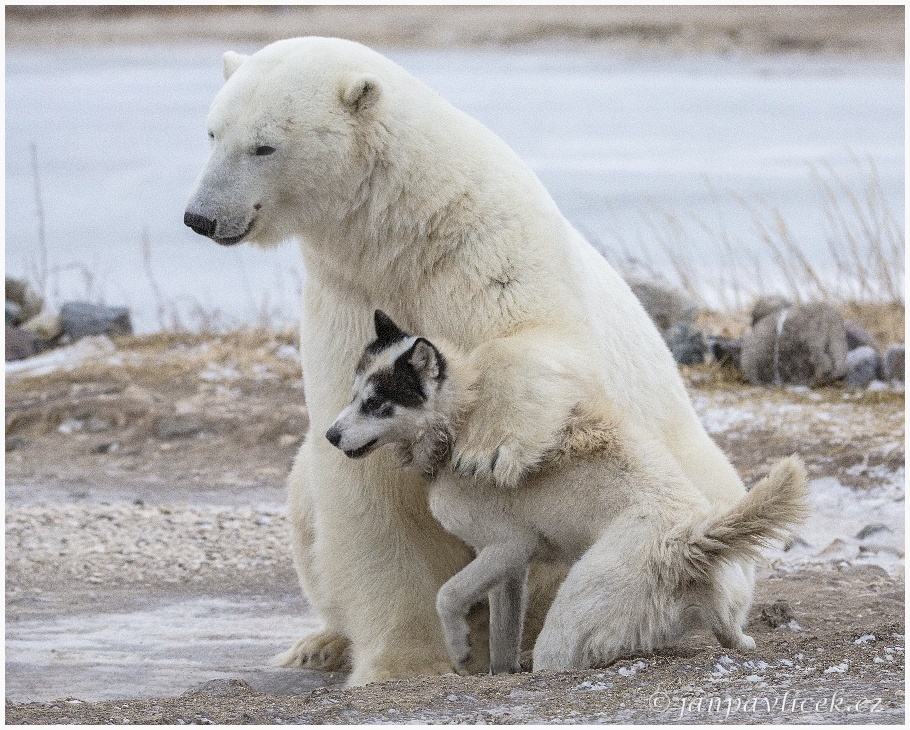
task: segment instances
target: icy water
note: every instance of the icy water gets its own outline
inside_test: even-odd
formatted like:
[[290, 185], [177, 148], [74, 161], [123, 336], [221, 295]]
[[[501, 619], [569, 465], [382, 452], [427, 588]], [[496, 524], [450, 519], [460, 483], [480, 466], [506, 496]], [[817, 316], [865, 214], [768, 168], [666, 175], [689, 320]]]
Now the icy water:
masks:
[[[636, 57], [582, 53], [474, 50], [390, 53], [395, 60], [503, 137], [539, 175], [569, 219], [604, 251], [624, 250], [659, 271], [669, 271], [668, 250], [685, 262], [695, 281], [737, 276], [751, 286], [771, 256], [758, 242], [749, 208], [767, 222], [776, 207], [814, 266], [827, 270], [824, 194], [812, 176], [813, 168], [862, 194], [874, 164], [884, 199], [897, 221], [903, 221], [904, 64], [846, 60]], [[8, 274], [30, 276], [44, 270], [52, 302], [81, 297], [131, 306], [138, 331], [155, 331], [176, 312], [185, 323], [254, 323], [264, 319], [276, 324], [295, 321], [303, 273], [294, 244], [264, 253], [247, 245], [225, 250], [187, 230], [181, 222], [185, 203], [209, 152], [204, 123], [209, 103], [220, 86], [220, 46], [10, 50], [6, 56], [6, 265]]]

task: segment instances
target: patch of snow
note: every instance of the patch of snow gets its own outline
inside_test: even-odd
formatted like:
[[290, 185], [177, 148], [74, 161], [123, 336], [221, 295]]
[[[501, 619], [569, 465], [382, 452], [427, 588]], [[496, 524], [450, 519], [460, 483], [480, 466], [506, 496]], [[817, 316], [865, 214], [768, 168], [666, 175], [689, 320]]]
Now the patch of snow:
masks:
[[743, 408], [727, 406], [723, 407], [704, 407], [704, 403], [699, 403], [700, 398], [696, 397], [696, 410], [705, 429], [712, 434], [723, 433], [735, 429], [741, 430], [741, 427], [747, 424], [754, 424], [759, 420], [754, 412]]
[[635, 675], [639, 670], [647, 668], [648, 665], [644, 662], [638, 661], [628, 667], [619, 667], [617, 671], [621, 675], [627, 677]]
[[[572, 688], [575, 690], [600, 691], [606, 690], [611, 687], [612, 683], [597, 682], [595, 683], [586, 680]], [[531, 693], [526, 693], [522, 696], [527, 696]], [[514, 692], [509, 696], [514, 696]]]
[[[893, 575], [901, 574], [904, 564], [904, 469], [888, 470], [883, 466], [874, 468], [883, 480], [880, 486], [866, 490], [851, 489], [835, 477], [825, 477], [809, 481], [809, 518], [795, 533], [800, 538], [786, 551], [779, 547], [770, 548], [766, 553], [775, 567], [785, 570], [808, 564], [850, 565], [855, 564], [877, 564]], [[855, 537], [862, 528], [873, 523], [882, 523], [889, 530], [876, 532], [874, 542], [863, 541]]]
[[73, 344], [55, 349], [46, 353], [22, 360], [5, 363], [5, 377], [33, 377], [42, 376], [57, 371], [67, 371], [72, 370], [95, 358], [103, 358], [113, 356], [117, 350], [116, 345], [107, 337], [103, 335], [82, 338]]
[[214, 363], [209, 363], [206, 368], [199, 374], [199, 378], [207, 382], [222, 382], [228, 380], [235, 380], [241, 378], [241, 373], [236, 367], [223, 365], [218, 365]]

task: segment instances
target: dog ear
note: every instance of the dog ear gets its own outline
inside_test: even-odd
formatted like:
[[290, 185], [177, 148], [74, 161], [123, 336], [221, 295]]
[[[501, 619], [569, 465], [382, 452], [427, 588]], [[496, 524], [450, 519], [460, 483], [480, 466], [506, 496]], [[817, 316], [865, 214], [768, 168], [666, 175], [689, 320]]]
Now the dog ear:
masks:
[[443, 371], [444, 367], [444, 362], [441, 354], [432, 343], [424, 338], [417, 338], [407, 355], [408, 361], [417, 372], [426, 378], [435, 380], [439, 378]]
[[381, 310], [377, 309], [374, 314], [374, 325], [376, 334], [378, 341], [386, 343], [393, 342], [406, 337], [408, 335], [400, 329], [389, 316]]

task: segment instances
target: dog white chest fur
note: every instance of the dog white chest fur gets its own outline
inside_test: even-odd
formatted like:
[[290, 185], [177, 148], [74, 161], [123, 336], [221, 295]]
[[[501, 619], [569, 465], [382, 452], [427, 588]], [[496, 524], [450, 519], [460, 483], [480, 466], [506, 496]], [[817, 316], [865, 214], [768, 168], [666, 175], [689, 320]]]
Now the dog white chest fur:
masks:
[[466, 671], [472, 657], [467, 616], [473, 606], [490, 594], [490, 660], [493, 673], [517, 670], [525, 577], [531, 559], [548, 557], [574, 563], [549, 612], [534, 651], [534, 669], [570, 669], [611, 662], [624, 652], [651, 651], [671, 644], [689, 628], [700, 624], [709, 627], [723, 646], [743, 650], [754, 649], [754, 641], [742, 632], [752, 595], [752, 560], [763, 543], [783, 534], [805, 511], [805, 473], [798, 459], [786, 459], [733, 508], [713, 508], [703, 494], [678, 474], [673, 462], [647, 432], [624, 423], [606, 398], [577, 405], [576, 414], [565, 424], [562, 444], [550, 454], [541, 470], [526, 477], [516, 490], [496, 489], [448, 471], [452, 443], [475, 404], [477, 373], [469, 358], [402, 331], [384, 313], [376, 311], [376, 339], [367, 348], [355, 375], [354, 398], [326, 434], [329, 441], [353, 458], [363, 457], [382, 445], [394, 444], [401, 460], [435, 477], [429, 488], [430, 509], [446, 529], [475, 548], [476, 559], [444, 584], [438, 594], [437, 607], [450, 653], [458, 671]]

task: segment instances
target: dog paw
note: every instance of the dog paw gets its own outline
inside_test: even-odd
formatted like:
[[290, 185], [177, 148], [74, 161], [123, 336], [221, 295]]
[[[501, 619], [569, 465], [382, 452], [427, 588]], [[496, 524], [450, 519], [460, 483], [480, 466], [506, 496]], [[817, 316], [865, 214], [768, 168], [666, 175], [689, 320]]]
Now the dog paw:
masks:
[[291, 649], [275, 657], [273, 661], [279, 666], [288, 667], [296, 667], [328, 671], [351, 671], [350, 642], [346, 637], [339, 633], [327, 630], [323, 630], [306, 635], [297, 641]]

